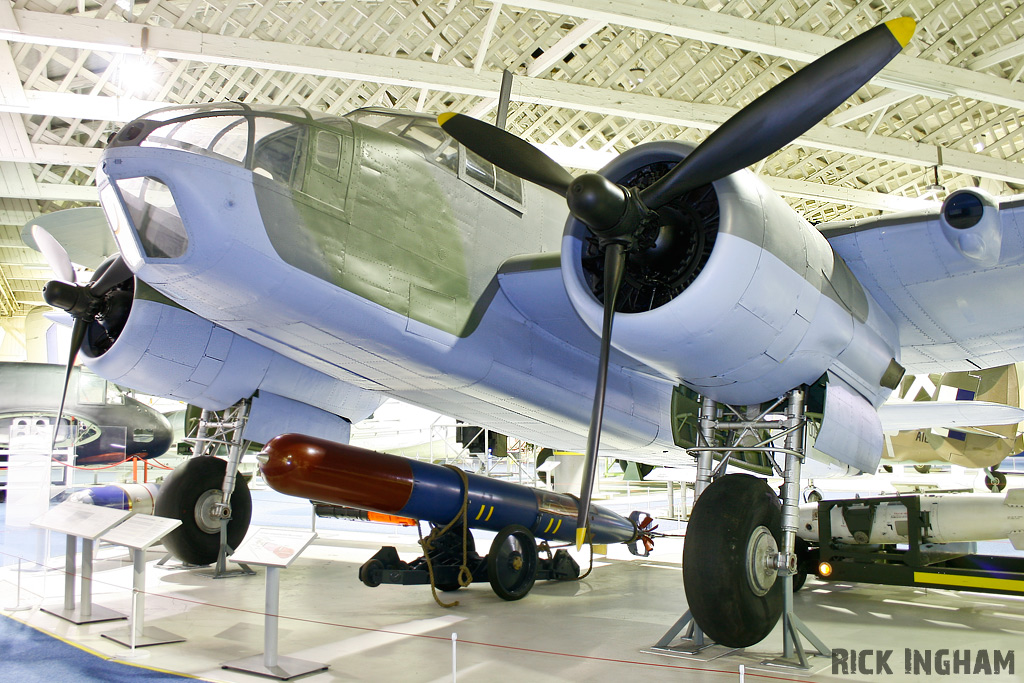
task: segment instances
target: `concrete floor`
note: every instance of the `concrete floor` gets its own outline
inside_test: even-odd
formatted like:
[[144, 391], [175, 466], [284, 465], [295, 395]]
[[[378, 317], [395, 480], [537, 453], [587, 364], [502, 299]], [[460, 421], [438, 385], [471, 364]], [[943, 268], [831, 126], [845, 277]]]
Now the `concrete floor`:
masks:
[[[821, 583], [813, 579], [795, 597], [796, 612], [832, 649], [894, 651], [889, 660], [893, 675], [832, 674], [830, 660], [816, 657], [811, 673], [765, 668], [759, 662], [782, 651], [781, 628], [756, 647], [711, 659], [682, 659], [641, 653], [656, 642], [686, 609], [679, 566], [682, 538], [660, 539], [651, 558], [633, 558], [620, 546], [597, 560], [592, 574], [580, 582], [538, 583], [525, 600], [502, 602], [485, 583], [443, 597], [458, 597], [460, 605], [446, 609], [436, 605], [427, 586], [367, 588], [357, 580], [358, 567], [382, 545], [396, 545], [406, 560], [419, 555], [414, 533], [362, 523], [320, 523], [320, 537], [281, 577], [279, 654], [331, 665], [329, 671], [300, 679], [312, 683], [331, 681], [600, 681], [647, 680], [736, 681], [741, 664], [751, 680], [875, 681], [1024, 680], [1024, 599], [962, 592]], [[194, 570], [156, 568], [160, 552], [148, 555], [145, 623], [188, 638], [186, 642], [139, 649], [136, 663], [221, 681], [256, 681], [268, 679], [221, 669], [223, 663], [264, 652], [265, 571], [260, 568], [257, 576], [214, 580]], [[100, 635], [124, 626], [121, 622], [77, 626], [39, 610], [40, 605], [58, 607], [63, 603], [62, 571], [22, 571], [19, 596], [17, 565], [0, 567], [0, 607], [21, 606], [29, 609], [2, 612], [107, 656], [125, 656], [130, 650]], [[973, 663], [979, 650], [1017, 650], [1013, 675], [904, 674], [904, 649], [915, 650], [971, 650]], [[132, 568], [124, 548], [100, 547], [95, 567], [94, 604], [126, 613], [131, 609]], [[309, 526], [308, 503], [261, 492], [255, 494], [258, 525]], [[659, 502], [634, 495], [628, 506], [652, 507]], [[490, 536], [477, 534], [477, 547], [486, 548]], [[454, 677], [452, 634], [457, 634]], [[49, 565], [63, 568], [62, 558], [51, 558]]]

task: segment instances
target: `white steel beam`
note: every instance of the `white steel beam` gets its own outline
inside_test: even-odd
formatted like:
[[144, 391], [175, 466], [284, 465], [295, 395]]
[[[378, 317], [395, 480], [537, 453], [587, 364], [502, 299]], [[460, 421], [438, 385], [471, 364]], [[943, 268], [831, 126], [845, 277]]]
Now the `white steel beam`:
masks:
[[[607, 23], [665, 34], [808, 63], [844, 42], [825, 36], [662, 0], [515, 0], [507, 5], [603, 21]], [[900, 55], [875, 79], [875, 83], [931, 96], [946, 95], [959, 95], [1018, 109], [1024, 108], [1024, 83], [1014, 83], [1004, 79], [926, 60]]]
[[[142, 33], [146, 28], [148, 50], [163, 56], [273, 69], [273, 60], [279, 59], [277, 68], [294, 72], [323, 74], [317, 68], [305, 69], [304, 65], [317, 64], [329, 69], [337, 60], [326, 55], [354, 55], [337, 51], [180, 30], [26, 10], [14, 10], [14, 18], [21, 32], [8, 34], [7, 39], [42, 44], [141, 54], [144, 44]], [[667, 0], [575, 0], [571, 3], [548, 0], [516, 0], [512, 5], [662, 33], [808, 63], [842, 43], [839, 39], [673, 3]], [[936, 97], [958, 95], [1017, 109], [1024, 109], [1024, 83], [900, 54], [876, 78], [874, 83]], [[389, 76], [409, 84], [394, 71]]]
[[[153, 27], [149, 27], [148, 49], [163, 56], [264, 69], [275, 69], [331, 77], [489, 97], [498, 92], [501, 74], [497, 72], [474, 73], [463, 67], [366, 54]], [[715, 128], [737, 110], [730, 107], [687, 102], [524, 76], [516, 80], [511, 98], [520, 101], [710, 130]], [[142, 25], [18, 10], [14, 11], [23, 32], [14, 39], [119, 52], [142, 52]], [[797, 141], [812, 147], [927, 166], [938, 163], [935, 147], [905, 140], [869, 136], [856, 131], [819, 125]], [[132, 99], [95, 97], [62, 93], [28, 92], [28, 113], [41, 113], [73, 118], [127, 121], [163, 104]], [[1024, 182], [1024, 165], [975, 154], [946, 149], [942, 166], [952, 171], [1014, 183]], [[0, 111], [25, 111], [12, 103], [0, 102]], [[1024, 91], [1024, 83], [1013, 86]]]
[[982, 69], [990, 67], [1005, 61], [1012, 60], [1024, 55], [1024, 38], [1022, 38], [984, 54], [967, 62], [968, 69]]

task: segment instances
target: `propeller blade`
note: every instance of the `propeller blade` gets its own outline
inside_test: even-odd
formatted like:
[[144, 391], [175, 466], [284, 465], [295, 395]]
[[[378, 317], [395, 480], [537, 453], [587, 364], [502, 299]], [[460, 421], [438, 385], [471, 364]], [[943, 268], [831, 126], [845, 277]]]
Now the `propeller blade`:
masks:
[[589, 513], [596, 471], [596, 467], [603, 416], [611, 342], [612, 326], [617, 299], [625, 271], [626, 257], [626, 245], [620, 242], [612, 242], [606, 245], [604, 279], [604, 308], [598, 373], [585, 457], [585, 464], [577, 517], [576, 546], [579, 550], [586, 541]]
[[96, 297], [101, 297], [116, 286], [134, 275], [122, 257], [118, 254], [100, 274], [98, 278], [89, 285], [89, 289], [91, 294]]
[[79, 350], [84, 342], [89, 321], [81, 318], [76, 319], [72, 330], [70, 351], [67, 364], [60, 404], [53, 432], [51, 443], [51, 455], [55, 446], [59, 429], [64, 411], [71, 374]]
[[32, 236], [51, 270], [62, 280], [72, 283], [76, 283], [76, 275], [71, 261], [64, 247], [47, 231], [39, 225], [32, 225], [31, 230]]
[[820, 57], [746, 106], [717, 129], [672, 171], [640, 193], [646, 207], [657, 209], [686, 191], [714, 181], [757, 162], [785, 146], [815, 125], [869, 81], [909, 42], [916, 25], [913, 19], [905, 17], [891, 20], [873, 28]]
[[448, 112], [440, 115], [438, 121], [444, 131], [471, 150], [505, 171], [565, 196], [574, 178], [564, 168], [530, 143], [500, 128], [465, 115]]

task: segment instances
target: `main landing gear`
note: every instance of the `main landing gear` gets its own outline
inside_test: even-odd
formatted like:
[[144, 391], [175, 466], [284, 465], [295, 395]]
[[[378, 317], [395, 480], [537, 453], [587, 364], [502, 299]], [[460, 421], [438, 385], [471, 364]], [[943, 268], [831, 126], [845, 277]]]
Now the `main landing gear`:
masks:
[[[805, 435], [804, 390], [797, 388], [754, 416], [744, 407], [722, 406], [705, 398], [700, 411], [700, 441], [694, 450], [698, 456], [696, 500], [688, 525], [683, 557], [683, 580], [690, 611], [649, 651], [666, 654], [695, 653], [715, 643], [733, 648], [747, 647], [762, 641], [782, 618], [785, 652], [770, 664], [808, 669], [801, 633], [819, 654], [829, 656], [830, 652], [793, 612], [794, 582], [800, 583], [796, 531], [799, 520], [799, 487]], [[762, 479], [746, 474], [724, 474], [731, 453], [743, 450], [756, 450], [786, 458], [782, 469], [771, 459], [773, 468], [784, 478], [780, 497]], [[768, 432], [768, 436], [752, 446], [740, 446], [746, 436]], [[716, 471], [712, 471], [715, 452], [723, 455]], [[671, 644], [680, 633], [684, 634], [680, 645]], [[716, 445], [721, 434], [727, 435], [723, 446]], [[782, 419], [768, 419], [769, 415], [781, 413]], [[785, 447], [773, 445], [784, 437]]]
[[[245, 446], [242, 436], [250, 402], [242, 401], [219, 414], [206, 410], [202, 411], [197, 429], [192, 457], [174, 470], [163, 483], [155, 504], [155, 515], [181, 520], [182, 524], [164, 538], [163, 544], [171, 554], [186, 564], [202, 566], [216, 563], [213, 578], [254, 573], [243, 565], [241, 570], [227, 570], [226, 559], [244, 538], [251, 519], [252, 500], [245, 478], [238, 475], [238, 468]], [[223, 445], [227, 449], [228, 460], [213, 456]]]

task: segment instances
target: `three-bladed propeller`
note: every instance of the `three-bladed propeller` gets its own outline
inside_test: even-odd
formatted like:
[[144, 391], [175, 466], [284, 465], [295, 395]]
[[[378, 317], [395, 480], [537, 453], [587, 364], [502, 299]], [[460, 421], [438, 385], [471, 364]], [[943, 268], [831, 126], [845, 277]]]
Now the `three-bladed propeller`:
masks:
[[71, 261], [65, 249], [42, 227], [35, 224], [32, 228], [32, 235], [50, 267], [61, 279], [48, 282], [43, 290], [43, 297], [49, 305], [66, 311], [74, 320], [62, 394], [51, 445], [51, 451], [55, 444], [65, 405], [70, 376], [79, 351], [85, 342], [90, 323], [99, 323], [110, 338], [114, 338], [123, 327], [131, 307], [131, 293], [116, 288], [134, 275], [120, 255], [111, 256], [99, 266], [89, 284], [78, 284]]
[[439, 125], [454, 138], [501, 169], [565, 196], [571, 215], [587, 226], [605, 253], [602, 330], [598, 372], [577, 521], [577, 548], [587, 540], [587, 529], [603, 415], [612, 328], [617, 297], [629, 255], [658, 247], [637, 238], [652, 223], [660, 220], [657, 210], [690, 190], [710, 183], [763, 159], [802, 135], [869, 81], [909, 42], [916, 25], [912, 18], [898, 18], [879, 25], [822, 56], [747, 105], [706, 138], [696, 149], [659, 180], [641, 190], [621, 186], [595, 173], [573, 178], [567, 171], [528, 142], [495, 127], [463, 115], [448, 113], [439, 116]]

